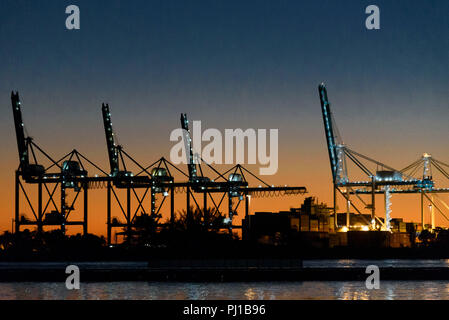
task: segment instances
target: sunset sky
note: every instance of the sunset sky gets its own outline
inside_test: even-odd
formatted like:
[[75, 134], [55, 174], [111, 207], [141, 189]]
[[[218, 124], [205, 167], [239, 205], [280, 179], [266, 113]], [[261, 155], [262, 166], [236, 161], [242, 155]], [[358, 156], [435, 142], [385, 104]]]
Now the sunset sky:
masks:
[[[169, 140], [170, 132], [179, 126], [179, 114], [184, 111], [191, 120], [201, 120], [203, 128], [279, 129], [279, 169], [276, 175], [261, 177], [271, 184], [306, 186], [310, 194], [332, 206], [331, 176], [317, 88], [319, 82], [325, 82], [338, 126], [345, 143], [352, 149], [399, 169], [415, 161], [425, 152], [449, 164], [449, 27], [448, 23], [449, 1], [433, 1], [186, 1], [41, 1], [1, 0], [0, 5], [0, 97], [3, 113], [0, 119], [2, 143], [0, 163], [0, 231], [11, 230], [14, 199], [14, 170], [19, 166], [10, 99], [11, 90], [18, 90], [22, 101], [26, 130], [45, 151], [57, 158], [75, 148], [106, 169], [108, 164], [101, 112], [101, 102], [108, 102], [111, 108], [113, 124], [119, 140], [129, 153], [144, 164], [150, 164], [162, 156], [168, 157], [174, 143]], [[89, 232], [106, 233], [105, 190], [91, 192], [90, 203]], [[393, 196], [392, 215], [410, 221], [419, 219], [419, 196]], [[304, 196], [251, 201], [252, 211], [278, 211], [300, 206]], [[71, 4], [79, 5], [81, 15], [81, 30], [67, 30], [65, 8]], [[380, 8], [380, 30], [367, 30], [365, 8], [374, 3]], [[382, 197], [378, 196], [379, 215], [383, 215]], [[436, 223], [448, 226], [438, 215]], [[449, 182], [441, 181], [440, 186], [449, 188]], [[248, 167], [257, 173], [258, 165]], [[230, 166], [216, 166], [220, 171]], [[179, 200], [177, 210], [185, 204]]]

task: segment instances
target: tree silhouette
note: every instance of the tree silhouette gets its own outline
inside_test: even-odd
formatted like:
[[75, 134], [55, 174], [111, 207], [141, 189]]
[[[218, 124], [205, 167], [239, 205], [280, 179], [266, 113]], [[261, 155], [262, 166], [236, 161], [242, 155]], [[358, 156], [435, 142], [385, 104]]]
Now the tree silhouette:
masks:
[[140, 215], [136, 216], [133, 224], [128, 233], [125, 227], [124, 231], [126, 235], [125, 241], [129, 244], [146, 245], [152, 245], [158, 243], [158, 232], [161, 225], [159, 222], [161, 218], [161, 214], [153, 214], [141, 213]]
[[190, 207], [190, 216], [185, 209], [179, 212], [178, 213], [174, 224], [176, 229], [179, 230], [197, 232], [217, 232], [221, 229], [226, 227], [225, 222], [225, 216], [220, 212], [214, 208], [210, 208], [202, 209]]

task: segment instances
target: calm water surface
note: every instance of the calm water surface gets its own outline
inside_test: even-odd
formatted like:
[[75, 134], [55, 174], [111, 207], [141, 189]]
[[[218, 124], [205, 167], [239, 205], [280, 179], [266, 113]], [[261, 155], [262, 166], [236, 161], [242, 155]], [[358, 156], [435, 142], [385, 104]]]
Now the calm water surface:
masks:
[[[303, 266], [312, 268], [315, 267], [338, 268], [365, 267], [369, 265], [376, 265], [380, 267], [411, 267], [409, 268], [449, 267], [449, 259], [422, 259], [418, 260], [406, 259], [363, 260], [361, 259], [326, 259], [324, 260], [304, 260]], [[119, 261], [115, 262], [32, 262], [28, 263], [20, 262], [0, 262], [0, 271], [3, 269], [35, 268], [39, 269], [52, 268], [64, 268], [70, 264], [75, 264], [81, 268], [94, 269], [124, 269], [128, 268], [139, 269], [145, 269], [149, 265], [145, 262], [126, 262]]]
[[[363, 281], [315, 281], [293, 282], [245, 282], [223, 283], [133, 282], [87, 283], [81, 283], [81, 290], [67, 290], [64, 283], [46, 282], [0, 283], [0, 300], [19, 299], [158, 299], [166, 300], [173, 299], [276, 299], [379, 299], [387, 300], [392, 299], [442, 299], [449, 300], [449, 281], [381, 281], [380, 290], [367, 290]], [[345, 268], [362, 267], [373, 264], [383, 267], [449, 267], [449, 260], [359, 260], [350, 259], [346, 260], [310, 260], [304, 261], [304, 267], [341, 267]], [[146, 268], [146, 263], [142, 262], [72, 263], [32, 263], [33, 267], [40, 268], [59, 267], [64, 268], [68, 264], [76, 264], [83, 268]], [[29, 267], [31, 264], [15, 263], [0, 263], [0, 273], [2, 268], [14, 268]]]
[[109, 299], [160, 299], [164, 300], [177, 299], [231, 299], [246, 299], [250, 300], [259, 299], [286, 299], [290, 300], [299, 299], [380, 299], [384, 300], [397, 299], [442, 299], [449, 300], [449, 281], [382, 281], [380, 290], [369, 290], [365, 288], [364, 282], [352, 281], [306, 281], [304, 282], [282, 282], [194, 283], [129, 282], [93, 283], [82, 283], [79, 290], [67, 290], [64, 283], [45, 282], [41, 283], [32, 282], [28, 283], [0, 283], [0, 299]]

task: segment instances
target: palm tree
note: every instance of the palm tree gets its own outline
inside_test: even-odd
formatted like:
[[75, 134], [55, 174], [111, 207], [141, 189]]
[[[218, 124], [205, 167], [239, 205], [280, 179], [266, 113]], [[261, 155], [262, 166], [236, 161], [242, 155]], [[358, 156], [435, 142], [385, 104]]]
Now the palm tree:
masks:
[[190, 216], [185, 209], [179, 212], [178, 211], [178, 216], [175, 220], [175, 228], [182, 230], [190, 230], [200, 232], [209, 232], [207, 231], [217, 232], [221, 229], [225, 227], [224, 221], [226, 217], [220, 212], [214, 208], [210, 208], [202, 209], [190, 207]]
[[160, 214], [152, 214], [142, 213], [134, 218], [135, 220], [130, 232], [128, 241], [131, 241], [131, 238], [135, 238], [138, 244], [149, 245], [156, 241], [159, 226], [161, 225], [159, 223], [161, 216]]

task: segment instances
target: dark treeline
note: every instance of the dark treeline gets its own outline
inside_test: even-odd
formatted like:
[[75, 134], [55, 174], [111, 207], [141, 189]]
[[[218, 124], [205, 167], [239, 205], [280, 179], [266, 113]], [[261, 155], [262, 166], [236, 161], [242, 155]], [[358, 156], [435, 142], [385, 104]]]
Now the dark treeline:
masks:
[[178, 212], [173, 225], [167, 221], [161, 222], [161, 216], [143, 214], [139, 215], [130, 229], [123, 229], [120, 233], [123, 237], [121, 243], [108, 246], [104, 237], [91, 234], [83, 235], [65, 235], [60, 229], [39, 233], [35, 231], [26, 230], [13, 234], [7, 231], [0, 235], [0, 261], [36, 261], [51, 260], [74, 261], [149, 260], [153, 258], [256, 258], [281, 257], [319, 258], [358, 258], [365, 259], [402, 258], [449, 258], [449, 231], [441, 229], [436, 232], [422, 231], [419, 236], [420, 243], [412, 248], [353, 248], [345, 247], [323, 248], [314, 248], [304, 243], [293, 242], [280, 245], [269, 245], [241, 240], [226, 229], [225, 218], [221, 213], [210, 209], [204, 211], [192, 208], [189, 216], [186, 211]]
[[66, 235], [60, 230], [53, 230], [40, 233], [26, 229], [25, 230], [14, 234], [7, 231], [0, 235], [0, 260], [32, 260], [75, 259], [79, 257], [83, 257], [89, 260], [95, 258], [106, 246], [106, 242], [104, 238], [91, 234], [83, 235], [79, 234], [73, 235]]
[[220, 255], [232, 248], [237, 248], [238, 237], [227, 232], [223, 214], [211, 209], [201, 210], [191, 208], [191, 214], [187, 215], [186, 211], [178, 212], [173, 224], [160, 221], [161, 216], [144, 214], [137, 216], [131, 228], [125, 228], [119, 233], [122, 237], [121, 243], [107, 246], [106, 239], [92, 234], [86, 234], [66, 235], [60, 230], [45, 231], [40, 233], [26, 229], [16, 234], [11, 233], [7, 231], [0, 235], [0, 260], [72, 260], [76, 259], [89, 260], [109, 260], [113, 259], [124, 260], [131, 259], [135, 260], [148, 259], [154, 256], [188, 256], [200, 254], [209, 255]]

